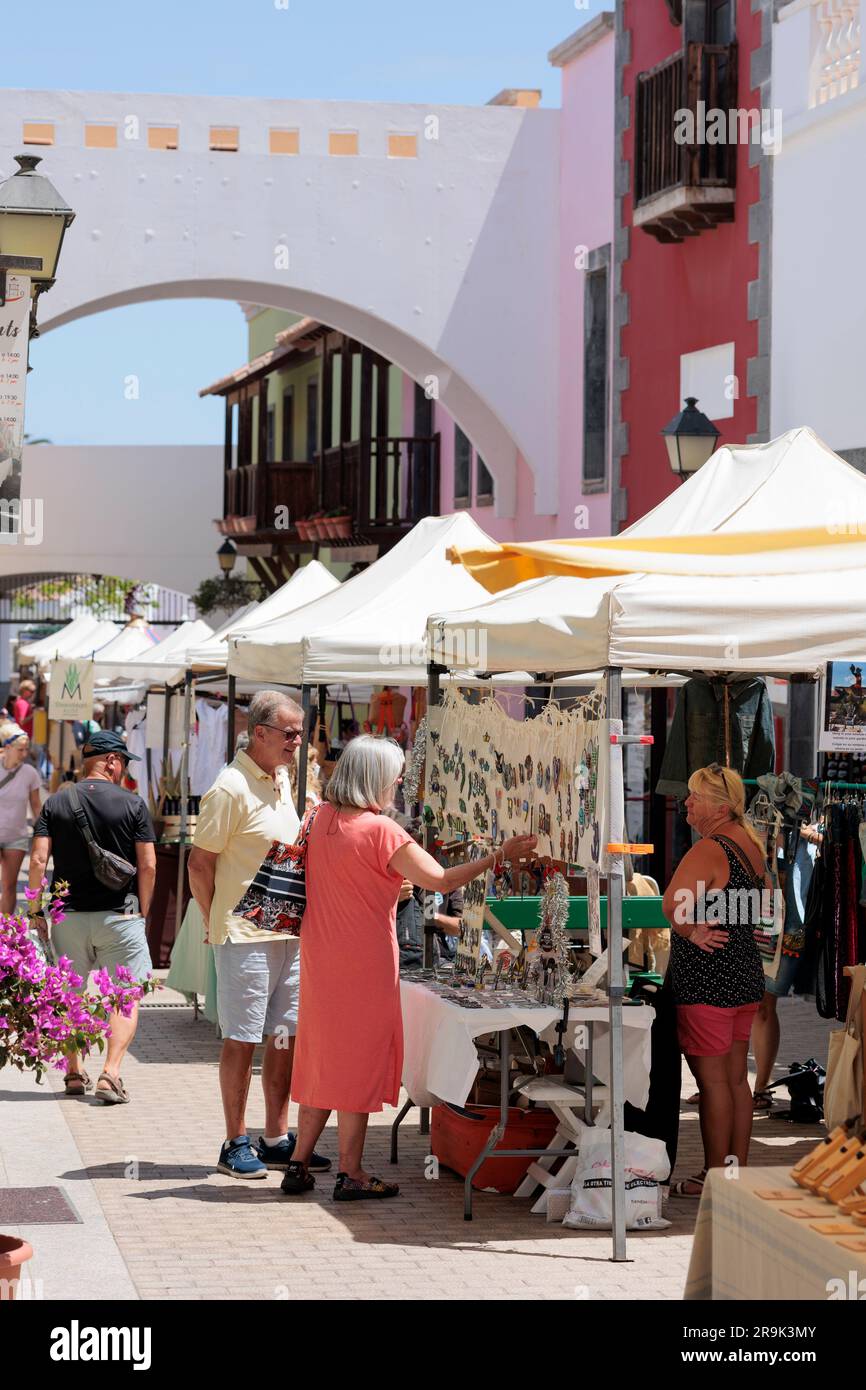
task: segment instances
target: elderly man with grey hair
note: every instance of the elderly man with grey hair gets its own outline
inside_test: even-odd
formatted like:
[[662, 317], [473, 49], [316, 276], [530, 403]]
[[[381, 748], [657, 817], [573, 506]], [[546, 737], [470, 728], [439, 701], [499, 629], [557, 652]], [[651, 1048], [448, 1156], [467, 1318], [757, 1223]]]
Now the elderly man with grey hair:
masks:
[[[296, 1140], [287, 1130], [299, 987], [300, 939], [260, 928], [235, 911], [274, 841], [294, 842], [300, 823], [292, 800], [287, 767], [304, 735], [303, 710], [283, 692], [261, 690], [251, 699], [248, 715], [248, 744], [219, 775], [202, 800], [189, 863], [190, 887], [204, 919], [216, 961], [218, 1014], [223, 1043], [220, 1064], [220, 1082], [226, 1129], [218, 1164], [219, 1171], [238, 1178], [265, 1178], [269, 1169], [287, 1169]], [[255, 1046], [267, 1039], [261, 1071], [267, 1121], [255, 1151], [246, 1130], [245, 1114]], [[331, 1162], [316, 1155], [312, 1167], [326, 1172]]]

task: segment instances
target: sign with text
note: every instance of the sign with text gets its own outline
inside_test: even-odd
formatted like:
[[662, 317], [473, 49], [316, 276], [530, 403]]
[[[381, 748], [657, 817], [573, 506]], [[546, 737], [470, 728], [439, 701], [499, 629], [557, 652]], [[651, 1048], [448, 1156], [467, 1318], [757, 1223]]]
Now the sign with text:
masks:
[[819, 738], [819, 750], [826, 752], [866, 752], [866, 690], [863, 685], [863, 677], [866, 670], [866, 658], [850, 661], [834, 661], [827, 664], [824, 726]]
[[68, 720], [79, 721], [90, 720], [93, 715], [94, 689], [94, 664], [91, 660], [71, 659], [57, 659], [50, 664], [49, 703], [50, 715], [53, 720]]
[[21, 463], [24, 433], [24, 416], [31, 300], [31, 282], [29, 277], [10, 273], [6, 279], [6, 304], [0, 307], [0, 504], [19, 503], [21, 492]]

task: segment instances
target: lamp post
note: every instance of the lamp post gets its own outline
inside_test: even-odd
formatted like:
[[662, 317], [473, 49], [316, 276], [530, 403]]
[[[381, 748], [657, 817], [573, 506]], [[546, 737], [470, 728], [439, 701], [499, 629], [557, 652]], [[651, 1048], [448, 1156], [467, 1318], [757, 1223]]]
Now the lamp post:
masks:
[[715, 426], [697, 407], [697, 398], [689, 396], [686, 400], [685, 407], [660, 431], [664, 437], [672, 470], [682, 481], [699, 470], [715, 451], [720, 432]]
[[27, 154], [14, 157], [20, 168], [0, 185], [0, 304], [5, 305], [7, 272], [16, 271], [30, 278], [33, 309], [31, 316], [31, 336], [35, 336], [35, 308], [38, 295], [51, 287], [55, 281], [57, 266], [66, 230], [76, 215], [46, 177], [36, 171], [42, 157]]
[[237, 556], [236, 545], [227, 537], [218, 549], [217, 554], [220, 567], [224, 574], [228, 576], [234, 568]]

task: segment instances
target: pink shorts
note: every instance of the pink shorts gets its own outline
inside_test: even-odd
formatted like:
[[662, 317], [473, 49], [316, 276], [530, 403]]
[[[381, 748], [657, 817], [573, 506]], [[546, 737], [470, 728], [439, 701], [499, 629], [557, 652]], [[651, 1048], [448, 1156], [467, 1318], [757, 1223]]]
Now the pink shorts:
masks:
[[735, 1041], [749, 1041], [752, 1023], [759, 1007], [757, 1003], [731, 1008], [725, 1008], [701, 1004], [677, 1005], [677, 1030], [680, 1049], [688, 1056], [721, 1056], [727, 1054]]

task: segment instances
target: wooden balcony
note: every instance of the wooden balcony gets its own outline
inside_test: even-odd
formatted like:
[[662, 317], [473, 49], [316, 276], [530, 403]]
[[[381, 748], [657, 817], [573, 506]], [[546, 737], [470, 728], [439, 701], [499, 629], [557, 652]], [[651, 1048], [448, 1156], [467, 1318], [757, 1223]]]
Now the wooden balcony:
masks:
[[314, 464], [307, 462], [273, 462], [262, 465], [249, 464], [225, 470], [223, 518], [219, 528], [224, 535], [238, 537], [259, 535], [272, 532], [286, 534], [285, 526], [277, 528], [278, 508], [287, 507], [290, 528], [296, 518], [308, 515], [317, 506], [316, 469]]
[[[348, 507], [352, 520], [352, 540], [343, 544], [377, 544], [381, 553], [424, 516], [439, 513], [440, 437], [378, 437], [334, 446], [318, 456], [316, 462], [275, 462], [262, 465], [244, 464], [224, 470], [224, 516], [218, 524], [220, 532], [246, 545], [306, 552], [318, 544], [299, 540], [294, 522], [316, 511]], [[278, 513], [279, 507], [287, 507], [288, 527]]]
[[[737, 107], [737, 46], [689, 42], [684, 53], [677, 53], [637, 78], [634, 167], [634, 224], [663, 242], [678, 242], [734, 218], [738, 133], [728, 129], [728, 113]], [[712, 111], [724, 112], [724, 142], [708, 143], [705, 138]], [[690, 134], [682, 118], [683, 111], [691, 114], [694, 138], [681, 138]]]

